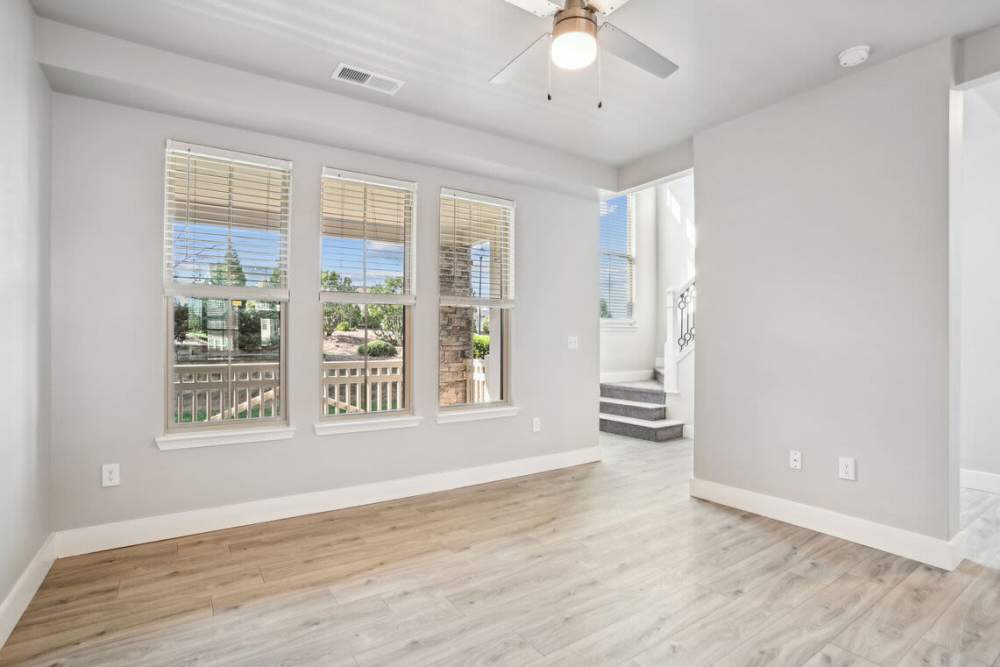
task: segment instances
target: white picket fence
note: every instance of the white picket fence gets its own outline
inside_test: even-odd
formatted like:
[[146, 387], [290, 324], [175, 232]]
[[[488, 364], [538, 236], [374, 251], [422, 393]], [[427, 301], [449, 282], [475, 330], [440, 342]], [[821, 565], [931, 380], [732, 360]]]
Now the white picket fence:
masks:
[[364, 361], [323, 361], [323, 395], [328, 414], [336, 414], [384, 411], [404, 408], [403, 361], [399, 358], [384, 360], [369, 359], [366, 366]]
[[264, 363], [216, 363], [178, 364], [174, 365], [174, 396], [173, 417], [174, 423], [191, 423], [217, 421], [266, 419], [280, 415], [280, 372], [278, 362]]

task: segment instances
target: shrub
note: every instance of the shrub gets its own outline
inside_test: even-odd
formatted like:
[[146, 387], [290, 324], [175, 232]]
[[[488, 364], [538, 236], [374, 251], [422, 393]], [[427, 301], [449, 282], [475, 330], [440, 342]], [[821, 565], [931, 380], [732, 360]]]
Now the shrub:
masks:
[[477, 359], [484, 359], [490, 352], [490, 335], [483, 335], [473, 334], [473, 356]]
[[174, 310], [174, 339], [178, 342], [183, 342], [187, 336], [190, 330], [189, 319], [189, 307], [185, 305], [175, 305]]
[[386, 358], [396, 356], [396, 348], [391, 344], [382, 340], [374, 340], [369, 343], [358, 346], [357, 353], [362, 356], [366, 355], [373, 358]]
[[350, 331], [353, 329], [350, 322], [346, 321], [341, 321], [336, 326], [334, 330], [339, 332]]

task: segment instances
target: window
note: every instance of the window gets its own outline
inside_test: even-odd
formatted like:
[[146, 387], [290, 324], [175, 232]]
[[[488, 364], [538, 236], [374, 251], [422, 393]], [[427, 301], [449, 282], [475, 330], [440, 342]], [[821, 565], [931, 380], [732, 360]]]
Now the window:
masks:
[[414, 207], [417, 184], [325, 168], [322, 175], [321, 228], [322, 235], [320, 299], [323, 303], [321, 415], [328, 418], [377, 413], [409, 412], [410, 320], [414, 302], [412, 247]]
[[451, 190], [442, 190], [440, 205], [440, 228], [439, 405], [444, 408], [477, 404], [509, 402], [509, 337], [511, 313], [514, 305], [513, 276], [513, 202]]
[[633, 318], [634, 298], [634, 201], [632, 195], [627, 194], [611, 198], [601, 203], [600, 218], [600, 316], [602, 320], [615, 320], [628, 321]]
[[164, 280], [167, 299], [169, 340], [167, 430], [277, 421], [285, 419], [284, 382], [284, 332], [288, 297], [287, 280], [290, 162], [169, 141], [165, 151]]

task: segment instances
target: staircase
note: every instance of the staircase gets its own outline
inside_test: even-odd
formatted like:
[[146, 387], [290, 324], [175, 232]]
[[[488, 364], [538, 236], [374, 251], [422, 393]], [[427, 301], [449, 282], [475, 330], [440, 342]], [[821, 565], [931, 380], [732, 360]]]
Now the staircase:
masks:
[[665, 393], [662, 383], [656, 379], [636, 382], [600, 383], [600, 431], [658, 442], [662, 442], [682, 437], [683, 433], [683, 422], [668, 419]]

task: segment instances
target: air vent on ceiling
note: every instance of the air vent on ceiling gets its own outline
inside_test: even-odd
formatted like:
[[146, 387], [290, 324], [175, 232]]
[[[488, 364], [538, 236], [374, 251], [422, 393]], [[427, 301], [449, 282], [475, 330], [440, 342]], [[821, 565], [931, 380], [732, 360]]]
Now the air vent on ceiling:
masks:
[[390, 77], [373, 73], [360, 68], [340, 63], [331, 78], [335, 80], [360, 86], [382, 93], [390, 95], [396, 94], [403, 85], [403, 81]]

